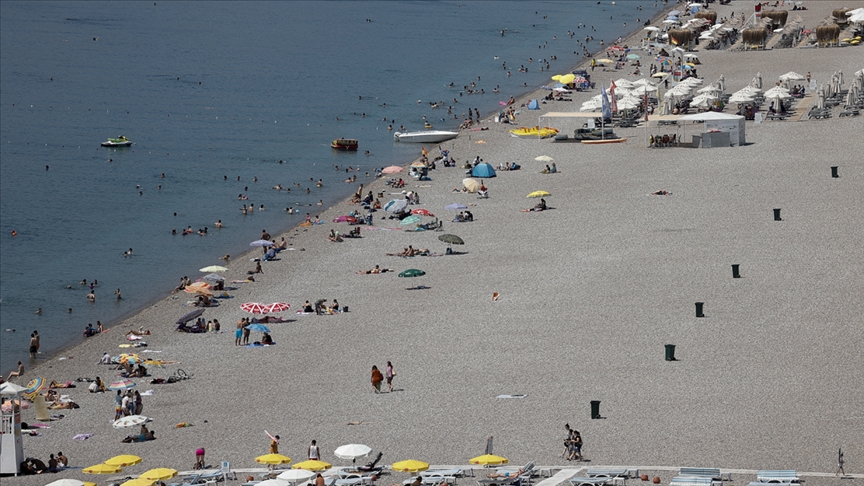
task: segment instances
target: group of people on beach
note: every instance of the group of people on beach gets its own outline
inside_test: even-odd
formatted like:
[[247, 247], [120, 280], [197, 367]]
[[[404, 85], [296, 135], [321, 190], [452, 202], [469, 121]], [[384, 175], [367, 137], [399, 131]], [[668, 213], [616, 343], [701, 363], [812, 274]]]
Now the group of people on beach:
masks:
[[381, 392], [381, 386], [385, 379], [390, 393], [394, 391], [392, 384], [393, 379], [396, 375], [391, 361], [388, 361], [383, 375], [376, 365], [372, 365], [371, 378], [371, 382], [373, 387], [373, 391], [377, 394]]

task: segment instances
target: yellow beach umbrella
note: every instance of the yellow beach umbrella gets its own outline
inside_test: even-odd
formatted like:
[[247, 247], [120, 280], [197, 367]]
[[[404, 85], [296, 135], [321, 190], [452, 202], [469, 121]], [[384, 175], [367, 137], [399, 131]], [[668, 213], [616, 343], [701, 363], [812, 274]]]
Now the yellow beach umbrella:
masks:
[[83, 472], [89, 474], [112, 474], [117, 473], [123, 470], [119, 467], [110, 465], [102, 463], [92, 466], [83, 469]]
[[559, 82], [563, 84], [570, 84], [574, 81], [576, 76], [574, 74], [570, 73], [571, 74], [566, 74], [560, 77]]
[[308, 460], [297, 463], [292, 466], [293, 469], [302, 469], [310, 471], [320, 471], [332, 468], [331, 464], [323, 461], [315, 460]]
[[551, 79], [556, 81], [560, 81], [560, 79], [565, 75], [558, 74], [551, 76]]
[[131, 479], [124, 482], [119, 486], [151, 486], [158, 480], [152, 479], [134, 478], [136, 479]]
[[486, 454], [470, 459], [469, 464], [486, 465], [497, 465], [506, 464], [510, 461], [508, 459], [503, 457], [490, 454]]
[[429, 469], [429, 463], [417, 460], [406, 460], [393, 463], [391, 467], [395, 471], [415, 473]]
[[107, 460], [103, 463], [111, 466], [124, 467], [136, 464], [142, 462], [142, 458], [138, 456], [134, 455], [118, 455]]
[[280, 454], [266, 454], [255, 458], [255, 461], [262, 464], [274, 465], [283, 464], [287, 464], [291, 462], [291, 458], [287, 456]]
[[145, 472], [140, 475], [139, 474], [139, 478], [156, 480], [163, 480], [172, 478], [178, 475], [178, 471], [170, 468], [155, 468]]
[[541, 191], [535, 191], [527, 195], [526, 197], [529, 198], [547, 197], [552, 195], [549, 192], [540, 190]]
[[604, 59], [599, 59], [595, 61], [598, 63], [612, 63], [616, 62], [612, 60], [607, 58], [602, 58]]

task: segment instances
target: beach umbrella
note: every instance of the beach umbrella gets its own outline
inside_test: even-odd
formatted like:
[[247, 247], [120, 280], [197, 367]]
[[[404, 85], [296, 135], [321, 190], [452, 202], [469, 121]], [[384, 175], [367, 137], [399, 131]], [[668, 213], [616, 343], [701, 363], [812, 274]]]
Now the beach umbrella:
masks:
[[120, 484], [120, 486], [151, 486], [158, 480], [141, 478], [137, 478], [131, 479]]
[[212, 265], [214, 266], [210, 266], [199, 269], [200, 272], [208, 273], [219, 272], [224, 272], [228, 270], [226, 267], [221, 266], [217, 265]]
[[261, 485], [264, 486], [291, 486], [291, 484], [287, 481], [279, 479], [268, 479], [263, 481], [256, 484], [255, 486]]
[[202, 277], [202, 280], [209, 282], [224, 282], [224, 277], [214, 273], [212, 273]]
[[191, 311], [179, 318], [175, 323], [179, 325], [184, 324], [202, 315], [205, 311], [205, 309], [197, 309], [192, 311]]
[[413, 214], [425, 216], [434, 217], [434, 214], [429, 211], [429, 210], [421, 208], [417, 208], [419, 209], [414, 209], [410, 212]]
[[142, 473], [138, 478], [157, 480], [163, 480], [172, 478], [178, 475], [178, 471], [170, 468], [155, 468]]
[[370, 447], [362, 444], [349, 444], [338, 447], [333, 454], [342, 459], [351, 459], [353, 463], [356, 459], [356, 458], [368, 456], [372, 450]]
[[188, 293], [192, 293], [201, 292], [205, 293], [209, 292], [209, 284], [205, 282], [196, 282], [185, 287], [184, 291]]
[[293, 465], [291, 469], [301, 469], [311, 471], [320, 471], [332, 468], [331, 464], [323, 461], [317, 460], [307, 460]]
[[165, 366], [165, 364], [162, 360], [146, 359], [148, 360], [144, 360], [143, 364], [150, 366], [153, 366], [161, 368]]
[[396, 213], [401, 211], [407, 207], [408, 203], [407, 199], [401, 198], [403, 199], [394, 199], [390, 201], [385, 205], [383, 209], [387, 212]]
[[[136, 386], [136, 384], [130, 380], [126, 379], [115, 381], [108, 386], [108, 390], [125, 390]], [[128, 418], [127, 416], [123, 418]]]
[[272, 303], [266, 306], [265, 307], [266, 313], [273, 313], [284, 312], [290, 309], [290, 304], [282, 302]]
[[576, 77], [577, 76], [571, 73], [567, 74], [563, 75], [560, 77], [558, 81], [563, 84], [571, 84], [575, 79]]
[[654, 74], [653, 73], [652, 77], [657, 78], [663, 78], [668, 76], [670, 74], [666, 72], [658, 72]]
[[110, 458], [103, 463], [113, 466], [122, 467], [130, 466], [142, 462], [142, 458], [138, 456], [134, 455], [120, 455]]
[[44, 387], [45, 383], [45, 379], [42, 377], [35, 377], [28, 382], [26, 389], [23, 393], [23, 396], [29, 400], [33, 400], [37, 395]]
[[119, 363], [123, 364], [128, 363], [133, 365], [138, 364], [143, 361], [138, 354], [130, 354], [122, 353], [119, 358]]
[[454, 203], [445, 207], [446, 210], [454, 210], [467, 209], [468, 206], [465, 205], [460, 203]]
[[464, 240], [456, 235], [450, 234], [443, 234], [438, 237], [439, 240], [448, 244], [449, 245], [455, 244], [458, 245], [464, 245]]
[[128, 428], [143, 424], [152, 420], [142, 415], [131, 415], [129, 416], [123, 417], [113, 422], [113, 427], [116, 429], [124, 428]]
[[526, 197], [529, 198], [547, 197], [552, 195], [549, 192], [541, 190], [537, 191], [535, 191], [527, 195]]
[[287, 464], [291, 462], [291, 458], [280, 454], [266, 454], [255, 458], [255, 461], [262, 464], [274, 465], [283, 464]]
[[424, 471], [429, 469], [429, 463], [417, 460], [411, 459], [397, 462], [392, 464], [391, 467], [394, 471], [414, 473]]
[[245, 329], [252, 331], [267, 333], [271, 332], [269, 328], [265, 325], [255, 323], [257, 324], [252, 324], [245, 326]]
[[103, 464], [98, 464], [83, 469], [83, 472], [87, 474], [114, 474], [122, 471], [122, 468], [102, 463]]
[[420, 221], [421, 217], [416, 215], [412, 215], [405, 218], [400, 221], [400, 225], [410, 225]]
[[398, 274], [398, 277], [410, 278], [417, 277], [425, 275], [425, 272], [421, 270], [417, 269], [408, 269]]
[[410, 164], [411, 169], [412, 168], [427, 168], [427, 166], [424, 162], [420, 161], [416, 161]]
[[403, 167], [397, 166], [393, 165], [395, 166], [390, 166], [383, 169], [382, 172], [384, 174], [392, 174], [401, 172], [405, 169]]
[[729, 99], [729, 102], [734, 103], [743, 103], [750, 102], [754, 101], [752, 96], [748, 96], [745, 94], [734, 93]]
[[[63, 478], [65, 479], [60, 479], [47, 484], [46, 486], [84, 486], [86, 483], [82, 481], [74, 479], [68, 478]], [[94, 483], [89, 483], [92, 484]]]
[[661, 29], [657, 27], [653, 26], [647, 26], [649, 27], [645, 27], [643, 30], [654, 32], [660, 31]]
[[508, 459], [503, 457], [490, 454], [486, 454], [470, 459], [469, 462], [471, 464], [484, 465], [497, 465], [506, 464], [510, 461]]
[[607, 58], [603, 58], [601, 59], [597, 59], [596, 62], [599, 63], [613, 63], [616, 61]]
[[640, 104], [642, 100], [631, 98], [625, 98], [618, 101], [617, 105], [619, 110], [629, 110], [637, 108]]
[[242, 303], [240, 307], [243, 311], [254, 314], [266, 314], [267, 312], [266, 305], [262, 303], [252, 302]]
[[636, 54], [628, 54], [626, 57], [626, 59], [631, 60], [636, 60], [641, 59], [641, 56], [640, 56]]
[[546, 155], [542, 155], [534, 158], [535, 161], [544, 162], [550, 162], [554, 160], [552, 157]]
[[465, 178], [462, 182], [464, 188], [470, 193], [474, 193], [478, 191], [481, 185], [480, 181], [470, 178]]
[[265, 247], [274, 246], [274, 243], [270, 241], [261, 239], [262, 240], [258, 240], [251, 242], [249, 246], [254, 247]]
[[310, 470], [304, 469], [290, 469], [280, 473], [277, 477], [277, 479], [290, 482], [298, 482], [305, 481], [317, 475]]

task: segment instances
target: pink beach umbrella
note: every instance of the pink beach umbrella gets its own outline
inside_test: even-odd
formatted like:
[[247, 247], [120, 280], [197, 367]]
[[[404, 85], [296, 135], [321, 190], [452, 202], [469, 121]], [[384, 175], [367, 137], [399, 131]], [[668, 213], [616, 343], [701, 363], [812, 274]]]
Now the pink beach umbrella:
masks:
[[254, 314], [264, 314], [268, 312], [268, 308], [265, 304], [253, 302], [249, 302], [241, 304], [241, 309], [246, 312]]
[[393, 174], [401, 172], [404, 170], [403, 167], [397, 166], [391, 166], [384, 168], [382, 171], [383, 174]]
[[273, 303], [268, 305], [263, 308], [268, 313], [275, 313], [282, 312], [286, 311], [290, 309], [290, 304], [282, 302], [277, 303]]

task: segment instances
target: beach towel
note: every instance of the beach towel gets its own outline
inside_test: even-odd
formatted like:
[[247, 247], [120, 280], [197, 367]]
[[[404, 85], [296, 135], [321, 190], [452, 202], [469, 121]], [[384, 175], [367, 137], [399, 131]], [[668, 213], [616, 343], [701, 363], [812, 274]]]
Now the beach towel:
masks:
[[95, 434], [77, 434], [71, 439], [76, 440], [82, 440], [80, 441], [86, 440], [93, 436]]
[[152, 389], [151, 389], [139, 394], [142, 396], [150, 396], [154, 395], [155, 391]]

